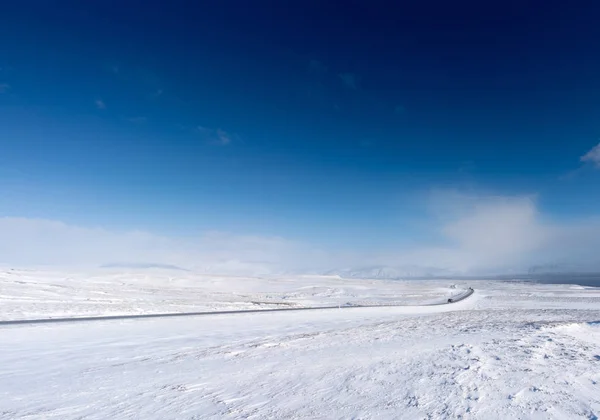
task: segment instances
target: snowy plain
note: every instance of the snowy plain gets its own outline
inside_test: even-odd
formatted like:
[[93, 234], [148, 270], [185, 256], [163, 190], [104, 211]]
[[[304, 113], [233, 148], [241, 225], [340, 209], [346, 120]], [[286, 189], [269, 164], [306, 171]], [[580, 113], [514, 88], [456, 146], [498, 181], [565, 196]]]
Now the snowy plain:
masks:
[[[600, 289], [580, 286], [488, 281], [398, 281], [343, 279], [333, 276], [295, 276], [275, 278], [249, 278], [201, 275], [181, 270], [104, 270], [90, 271], [3, 270], [0, 274], [0, 320], [238, 309], [384, 304], [416, 305], [192, 317], [22, 325], [0, 325], [0, 419], [218, 419], [222, 418], [287, 419], [428, 419], [448, 418], [481, 419], [596, 419], [600, 412]], [[420, 306], [443, 301], [470, 286], [476, 290], [468, 299], [450, 305]]]

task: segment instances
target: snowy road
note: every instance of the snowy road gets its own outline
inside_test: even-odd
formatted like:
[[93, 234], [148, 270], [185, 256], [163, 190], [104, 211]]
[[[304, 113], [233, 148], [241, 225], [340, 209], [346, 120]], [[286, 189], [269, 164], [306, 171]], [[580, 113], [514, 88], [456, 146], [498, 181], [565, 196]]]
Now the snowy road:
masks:
[[286, 308], [272, 309], [239, 310], [221, 311], [190, 312], [172, 313], [160, 313], [133, 315], [116, 315], [106, 316], [84, 317], [41, 318], [35, 319], [0, 320], [0, 326], [32, 324], [62, 323], [100, 321], [107, 321], [141, 319], [170, 318], [224, 315], [241, 315], [273, 312], [331, 310], [367, 308], [386, 307], [402, 307], [433, 306], [448, 305], [457, 303], [471, 296], [475, 291], [470, 288], [448, 298], [436, 302], [421, 304], [386, 304], [325, 306], [315, 307]]
[[286, 419], [417, 419], [422, 418], [507, 419], [596, 419], [600, 411], [600, 290], [571, 287], [484, 282], [476, 284], [477, 294], [453, 305], [410, 307], [379, 307], [348, 311], [343, 310], [254, 313], [237, 316], [190, 317], [6, 326], [0, 327], [0, 419], [219, 419], [223, 418]]

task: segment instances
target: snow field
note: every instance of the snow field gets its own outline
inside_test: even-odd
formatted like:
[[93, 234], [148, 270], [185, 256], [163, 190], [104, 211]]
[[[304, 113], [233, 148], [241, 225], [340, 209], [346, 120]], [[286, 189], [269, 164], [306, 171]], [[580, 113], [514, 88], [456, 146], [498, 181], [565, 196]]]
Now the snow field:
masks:
[[[486, 282], [468, 282], [475, 288], [474, 296], [453, 305], [421, 307], [389, 307], [176, 318], [14, 326], [0, 326], [0, 419], [199, 419], [242, 418], [265, 419], [455, 419], [596, 419], [600, 409], [600, 289], [573, 286]], [[218, 277], [199, 288], [194, 296], [206, 296], [206, 301], [228, 302], [226, 283], [235, 296], [299, 299], [319, 304], [334, 297], [377, 300], [409, 299], [430, 300], [451, 293], [451, 282], [376, 282], [330, 278], [290, 279], [232, 279], [230, 283]], [[159, 308], [162, 301], [171, 309], [177, 289], [161, 291], [161, 274], [150, 275], [146, 281], [138, 272], [136, 280], [127, 282], [122, 302], [141, 302], [138, 307], [144, 310]], [[69, 310], [70, 296], [84, 297], [87, 289], [76, 276], [51, 310], [64, 306], [63, 313], [77, 315], [77, 311]], [[29, 273], [26, 283], [60, 285], [61, 274]], [[103, 284], [113, 300], [122, 293], [114, 283], [116, 274], [97, 276], [90, 284]], [[188, 291], [195, 288], [193, 274], [170, 282]], [[42, 305], [45, 292], [27, 284], [23, 290]], [[20, 311], [13, 302], [3, 318], [30, 313], [31, 305]], [[133, 287], [152, 292], [136, 298]], [[193, 303], [193, 296], [184, 298], [187, 307]]]

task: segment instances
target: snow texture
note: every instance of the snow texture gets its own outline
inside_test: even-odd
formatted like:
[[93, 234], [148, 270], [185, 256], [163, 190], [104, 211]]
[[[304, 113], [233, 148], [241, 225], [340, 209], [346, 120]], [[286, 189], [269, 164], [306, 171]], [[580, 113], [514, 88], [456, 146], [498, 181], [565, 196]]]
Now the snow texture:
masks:
[[471, 285], [476, 294], [453, 305], [362, 308], [174, 318], [29, 325], [0, 326], [0, 419], [219, 419], [223, 418], [282, 419], [596, 419], [600, 412], [600, 289], [569, 285], [544, 285], [518, 282], [380, 281], [309, 276], [272, 279], [220, 277], [162, 270], [120, 272], [66, 273], [16, 270], [0, 273], [0, 315], [3, 320], [60, 316], [101, 315], [288, 306], [325, 306], [334, 303], [423, 303], [440, 301]]

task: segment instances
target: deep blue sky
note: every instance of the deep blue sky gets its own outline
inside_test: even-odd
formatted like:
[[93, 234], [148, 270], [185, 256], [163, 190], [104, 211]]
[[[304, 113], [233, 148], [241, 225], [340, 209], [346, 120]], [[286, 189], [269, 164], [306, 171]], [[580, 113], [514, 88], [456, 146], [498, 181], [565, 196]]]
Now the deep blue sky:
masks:
[[474, 2], [310, 1], [39, 1], [3, 3], [0, 19], [0, 215], [61, 220], [72, 224], [185, 235], [211, 230], [281, 236], [341, 246], [416, 240], [427, 236], [422, 199], [432, 188], [505, 195], [537, 195], [540, 208], [549, 218], [564, 219], [597, 215], [600, 204], [600, 174], [578, 160], [600, 140], [600, 2], [528, 1]]

